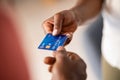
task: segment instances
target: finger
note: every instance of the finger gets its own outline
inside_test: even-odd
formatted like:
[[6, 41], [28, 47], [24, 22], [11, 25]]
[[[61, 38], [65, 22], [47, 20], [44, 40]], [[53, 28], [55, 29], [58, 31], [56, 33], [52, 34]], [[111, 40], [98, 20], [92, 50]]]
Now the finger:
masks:
[[78, 55], [76, 53], [72, 52], [68, 52], [67, 55], [68, 58], [69, 56], [69, 59], [73, 61], [78, 62], [80, 66], [82, 66], [86, 69], [87, 66], [83, 59]]
[[69, 38], [71, 39], [68, 38], [65, 43], [64, 46], [68, 45], [71, 41], [73, 39]]
[[68, 58], [69, 56], [69, 59], [74, 61], [82, 59], [80, 57], [80, 56], [75, 53], [71, 52], [68, 52], [67, 55]]
[[66, 33], [64, 34], [68, 37], [64, 45], [64, 46], [70, 43], [72, 39], [73, 35], [73, 33]]
[[55, 57], [57, 53], [58, 54], [62, 52], [66, 52], [66, 50], [63, 46], [59, 46], [56, 51], [53, 52], [53, 56]]
[[72, 38], [73, 37], [73, 33], [71, 32], [67, 33], [64, 34], [69, 38]]
[[48, 71], [51, 72], [52, 72], [53, 65], [52, 67], [52, 65], [48, 67]]
[[43, 25], [42, 23], [45, 33], [52, 33], [53, 29], [53, 25], [54, 23], [52, 19], [53, 18], [49, 19], [43, 22]]
[[55, 15], [54, 18], [54, 24], [53, 35], [57, 35], [60, 34], [62, 28], [63, 16], [59, 13]]
[[47, 57], [44, 59], [44, 63], [49, 65], [53, 65], [55, 62], [55, 58], [51, 57]]
[[63, 46], [59, 46], [57, 49], [57, 51], [66, 51], [64, 47]]
[[64, 47], [62, 46], [61, 46], [57, 49], [58, 50], [54, 52], [55, 58], [56, 58], [56, 62], [62, 62], [66, 59], [64, 58], [67, 58], [67, 53]]

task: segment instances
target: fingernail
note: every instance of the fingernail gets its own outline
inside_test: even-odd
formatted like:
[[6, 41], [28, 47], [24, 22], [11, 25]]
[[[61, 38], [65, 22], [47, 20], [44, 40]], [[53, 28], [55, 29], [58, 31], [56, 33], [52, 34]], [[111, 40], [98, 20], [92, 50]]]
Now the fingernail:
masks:
[[70, 34], [66, 34], [66, 35], [69, 39], [71, 36]]
[[72, 36], [72, 33], [68, 33], [65, 35], [69, 38], [73, 37]]
[[53, 30], [53, 33], [52, 33], [54, 36], [57, 35], [58, 30], [57, 29]]

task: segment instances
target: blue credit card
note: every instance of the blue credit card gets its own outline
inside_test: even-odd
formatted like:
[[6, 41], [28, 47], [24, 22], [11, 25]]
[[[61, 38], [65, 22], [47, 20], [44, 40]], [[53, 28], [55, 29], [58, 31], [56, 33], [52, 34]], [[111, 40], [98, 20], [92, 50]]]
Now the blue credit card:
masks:
[[55, 51], [59, 46], [63, 46], [65, 43], [67, 39], [67, 36], [65, 35], [60, 35], [54, 36], [50, 33], [48, 33], [45, 38], [44, 38], [42, 42], [39, 46], [38, 48], [40, 49], [51, 50]]

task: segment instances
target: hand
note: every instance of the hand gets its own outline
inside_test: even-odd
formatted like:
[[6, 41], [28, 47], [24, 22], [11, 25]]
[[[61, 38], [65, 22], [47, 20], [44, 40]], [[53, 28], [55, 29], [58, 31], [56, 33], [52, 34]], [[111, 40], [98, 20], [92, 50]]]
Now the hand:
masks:
[[87, 75], [86, 74], [86, 65], [82, 59], [76, 54], [72, 52], [67, 52], [63, 47], [59, 47], [58, 50], [53, 53], [53, 56], [55, 57], [46, 57], [44, 61], [45, 63], [50, 65], [48, 70], [52, 73], [52, 80], [86, 80]]
[[68, 34], [69, 36], [68, 35], [69, 39], [67, 40], [67, 44], [68, 43], [71, 41], [73, 33], [74, 33], [77, 28], [77, 21], [73, 12], [74, 11], [69, 10], [66, 10], [62, 11], [56, 14], [50, 18], [44, 21], [43, 24], [44, 29], [46, 33], [52, 33], [53, 35], [64, 34]]

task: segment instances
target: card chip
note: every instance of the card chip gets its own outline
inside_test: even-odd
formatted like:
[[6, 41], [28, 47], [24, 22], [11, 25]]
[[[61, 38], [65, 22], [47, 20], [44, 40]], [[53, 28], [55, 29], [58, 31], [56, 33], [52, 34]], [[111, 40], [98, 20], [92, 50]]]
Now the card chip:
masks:
[[50, 47], [51, 46], [47, 45], [46, 48], [49, 49]]
[[59, 46], [63, 46], [65, 43], [67, 39], [67, 36], [65, 35], [61, 35], [53, 36], [53, 35], [49, 33], [49, 34], [46, 35], [42, 42], [39, 46], [38, 48], [40, 49], [51, 50], [55, 51]]

